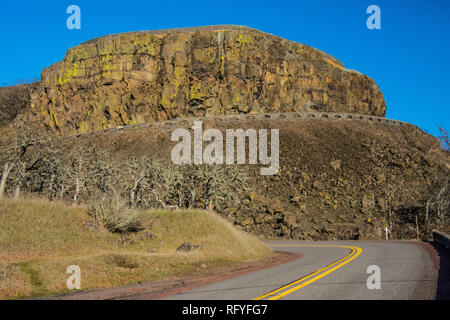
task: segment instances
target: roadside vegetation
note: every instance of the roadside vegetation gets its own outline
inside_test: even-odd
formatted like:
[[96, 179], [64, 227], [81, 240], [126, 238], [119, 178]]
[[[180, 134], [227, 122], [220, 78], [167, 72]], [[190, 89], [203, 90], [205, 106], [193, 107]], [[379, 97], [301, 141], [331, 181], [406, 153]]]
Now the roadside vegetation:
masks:
[[[11, 299], [28, 297], [45, 296], [67, 292], [66, 282], [69, 275], [65, 273], [69, 265], [78, 265], [81, 270], [81, 290], [109, 287], [204, 272], [212, 268], [231, 265], [245, 261], [251, 261], [272, 255], [271, 251], [257, 238], [236, 229], [228, 222], [213, 212], [202, 210], [131, 209], [113, 201], [103, 204], [102, 212], [107, 218], [101, 218], [97, 207], [68, 205], [63, 202], [32, 198], [34, 199], [0, 199], [0, 299]], [[178, 246], [187, 242], [201, 247], [191, 251], [177, 251]]]
[[129, 156], [119, 159], [114, 157], [103, 148], [86, 141], [67, 146], [56, 140], [37, 143], [25, 137], [18, 137], [12, 145], [0, 151], [0, 163], [2, 170], [0, 174], [0, 198], [7, 196], [18, 198], [24, 193], [53, 200], [64, 200], [75, 204], [105, 200], [105, 195], [123, 199], [129, 208], [162, 208], [166, 209], [183, 208], [202, 208], [221, 207], [239, 202], [241, 193], [247, 189], [247, 175], [241, 166], [235, 165], [228, 166], [206, 165], [175, 165], [168, 159], [164, 160], [149, 155]]

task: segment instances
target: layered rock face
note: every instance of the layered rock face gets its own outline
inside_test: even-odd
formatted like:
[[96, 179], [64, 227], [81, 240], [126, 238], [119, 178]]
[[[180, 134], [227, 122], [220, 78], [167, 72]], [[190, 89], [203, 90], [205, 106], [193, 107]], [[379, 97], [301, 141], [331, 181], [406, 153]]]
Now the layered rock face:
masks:
[[357, 72], [348, 70], [336, 59], [311, 47], [279, 38], [247, 27], [227, 26], [126, 33], [94, 39], [69, 50], [63, 60], [43, 70], [39, 87], [32, 95], [31, 102], [34, 118], [45, 124], [47, 128], [65, 135], [77, 132], [87, 132], [120, 125], [142, 123], [181, 117], [244, 113], [305, 111], [332, 111], [384, 116], [386, 107], [382, 93], [373, 80]]

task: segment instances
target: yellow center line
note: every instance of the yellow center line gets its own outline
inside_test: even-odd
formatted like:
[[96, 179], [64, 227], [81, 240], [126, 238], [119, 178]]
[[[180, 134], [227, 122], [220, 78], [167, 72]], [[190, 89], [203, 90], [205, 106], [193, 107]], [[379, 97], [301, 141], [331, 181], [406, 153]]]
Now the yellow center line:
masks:
[[[291, 293], [300, 289], [316, 281], [330, 273], [336, 270], [354, 259], [361, 254], [362, 250], [361, 248], [353, 246], [337, 245], [291, 245], [287, 244], [285, 245], [279, 244], [281, 245], [273, 245], [271, 246], [300, 247], [335, 247], [346, 248], [351, 250], [351, 252], [343, 258], [325, 267], [320, 269], [309, 275], [299, 279], [282, 287], [268, 293], [262, 296], [252, 299], [255, 300], [260, 300], [271, 296], [268, 300], [276, 300]], [[313, 278], [305, 282], [302, 282], [310, 278]], [[272, 296], [276, 293], [280, 293], [274, 296]], [[296, 286], [296, 284], [300, 284]]]

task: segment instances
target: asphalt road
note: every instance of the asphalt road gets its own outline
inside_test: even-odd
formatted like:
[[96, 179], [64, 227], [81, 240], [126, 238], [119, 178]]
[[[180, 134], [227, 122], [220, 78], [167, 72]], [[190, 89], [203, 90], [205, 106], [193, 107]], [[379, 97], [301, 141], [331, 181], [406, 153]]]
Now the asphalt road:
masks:
[[[413, 243], [385, 241], [333, 241], [315, 242], [293, 241], [273, 241], [266, 243], [275, 250], [299, 253], [304, 256], [291, 262], [255, 272], [249, 273], [189, 291], [182, 292], [165, 298], [170, 300], [179, 299], [197, 300], [222, 299], [226, 300], [241, 299], [277, 300], [282, 299], [358, 299], [435, 299], [438, 274], [435, 265], [428, 252], [423, 248]], [[380, 289], [369, 289], [367, 285], [368, 278], [372, 276], [370, 283], [374, 284], [373, 271], [368, 273], [368, 267], [373, 265], [378, 266], [380, 273]]]

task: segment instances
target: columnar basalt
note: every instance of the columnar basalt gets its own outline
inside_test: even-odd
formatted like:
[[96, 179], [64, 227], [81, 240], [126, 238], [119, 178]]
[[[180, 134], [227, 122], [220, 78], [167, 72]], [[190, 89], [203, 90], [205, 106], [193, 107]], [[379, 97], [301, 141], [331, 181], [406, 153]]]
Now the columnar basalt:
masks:
[[372, 79], [355, 71], [348, 70], [336, 59], [316, 49], [246, 27], [230, 26], [215, 26], [198, 28], [134, 32], [107, 36], [92, 40], [70, 49], [63, 60], [43, 70], [39, 88], [33, 92], [31, 102], [34, 120], [38, 119], [50, 130], [63, 134], [82, 133], [121, 125], [150, 122], [181, 117], [247, 113], [310, 111], [346, 112], [378, 116], [385, 116], [386, 106], [381, 91]]

